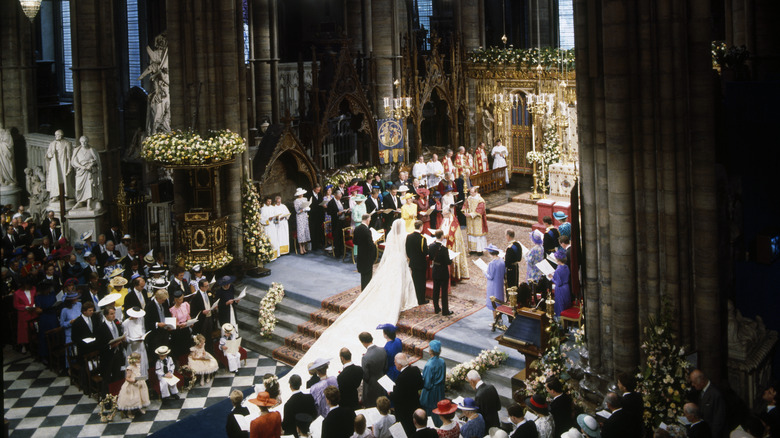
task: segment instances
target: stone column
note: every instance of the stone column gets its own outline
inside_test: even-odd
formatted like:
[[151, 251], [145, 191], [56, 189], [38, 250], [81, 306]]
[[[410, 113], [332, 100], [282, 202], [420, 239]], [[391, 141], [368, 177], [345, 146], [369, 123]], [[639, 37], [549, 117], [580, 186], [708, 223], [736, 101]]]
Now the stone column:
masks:
[[35, 85], [34, 81], [35, 73], [35, 63], [33, 58], [32, 39], [33, 26], [28, 18], [24, 15], [18, 1], [0, 1], [0, 69], [0, 128], [15, 130], [22, 135], [34, 131], [37, 126]]
[[348, 38], [350, 39], [350, 52], [357, 53], [363, 51], [363, 15], [362, 0], [346, 0], [345, 3], [346, 7], [344, 9], [344, 20]]
[[480, 26], [479, 19], [481, 12], [479, 9], [479, 0], [462, 0], [460, 7], [460, 31], [462, 35], [463, 44], [462, 51], [466, 53], [477, 48], [481, 45], [480, 40]]
[[271, 35], [270, 2], [276, 0], [253, 0], [251, 10], [251, 30], [252, 40], [250, 65], [253, 88], [251, 95], [253, 105], [255, 129], [259, 127], [265, 117], [272, 121], [273, 113], [272, 103], [273, 97], [271, 85], [271, 70], [270, 66], [271, 52]]
[[381, 102], [383, 97], [393, 96], [393, 48], [395, 45], [394, 41], [393, 10], [393, 0], [377, 0], [371, 2], [372, 23], [371, 24], [372, 31], [373, 51], [376, 76], [375, 95], [376, 97], [375, 102]]

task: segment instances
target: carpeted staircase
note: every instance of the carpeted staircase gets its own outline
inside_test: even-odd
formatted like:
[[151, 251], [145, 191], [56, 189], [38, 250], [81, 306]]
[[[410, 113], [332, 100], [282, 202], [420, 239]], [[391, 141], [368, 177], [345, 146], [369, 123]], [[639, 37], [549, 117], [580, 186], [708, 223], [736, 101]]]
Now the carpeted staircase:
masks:
[[530, 228], [538, 222], [536, 201], [530, 199], [529, 194], [523, 193], [512, 197], [510, 202], [498, 206], [487, 208], [487, 217], [488, 221], [497, 222], [520, 227]]

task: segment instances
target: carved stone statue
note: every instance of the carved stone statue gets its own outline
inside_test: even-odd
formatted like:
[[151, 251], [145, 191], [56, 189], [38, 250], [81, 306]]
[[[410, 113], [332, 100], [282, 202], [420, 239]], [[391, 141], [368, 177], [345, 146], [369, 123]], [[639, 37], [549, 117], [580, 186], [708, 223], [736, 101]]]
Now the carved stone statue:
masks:
[[0, 186], [16, 186], [17, 182], [16, 180], [14, 160], [14, 149], [13, 139], [9, 130], [0, 128]]
[[149, 56], [149, 65], [139, 78], [139, 81], [148, 75], [153, 87], [152, 91], [148, 96], [148, 101], [147, 122], [146, 127], [147, 135], [151, 135], [159, 132], [170, 132], [170, 106], [168, 61], [167, 37], [164, 31], [155, 38], [155, 50], [147, 46], [147, 52]]
[[482, 117], [483, 131], [484, 136], [482, 141], [489, 145], [493, 143], [493, 129], [494, 119], [491, 113], [487, 107], [483, 109]]
[[79, 141], [79, 145], [73, 153], [71, 164], [75, 172], [75, 180], [76, 208], [86, 205], [87, 209], [100, 209], [100, 202], [103, 197], [102, 192], [100, 162], [99, 154], [89, 144], [87, 136], [82, 136]]
[[766, 334], [766, 328], [760, 316], [757, 316], [755, 321], [749, 318], [743, 317], [730, 300], [727, 303], [727, 321], [728, 345], [729, 357], [733, 359], [744, 360], [748, 356], [752, 349], [760, 344]]
[[39, 223], [41, 217], [46, 207], [48, 200], [48, 194], [46, 188], [46, 177], [41, 166], [37, 166], [34, 168], [26, 168], [24, 172], [26, 176], [26, 185], [29, 196], [29, 201], [30, 205], [28, 210], [36, 223]]
[[72, 172], [71, 164], [72, 146], [70, 142], [64, 139], [64, 134], [62, 130], [55, 131], [55, 140], [50, 143], [45, 156], [48, 163], [46, 186], [51, 202], [56, 203], [60, 193], [59, 183], [64, 183], [64, 192], [63, 194], [65, 198], [73, 198], [73, 192], [69, 177]]

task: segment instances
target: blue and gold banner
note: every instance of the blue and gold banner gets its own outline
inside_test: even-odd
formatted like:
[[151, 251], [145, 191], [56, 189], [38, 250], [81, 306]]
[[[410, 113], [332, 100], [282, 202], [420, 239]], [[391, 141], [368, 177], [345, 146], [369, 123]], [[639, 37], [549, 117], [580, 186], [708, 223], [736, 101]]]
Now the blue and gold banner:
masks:
[[387, 119], [377, 119], [379, 160], [381, 164], [404, 162], [404, 148], [403, 121], [391, 118]]

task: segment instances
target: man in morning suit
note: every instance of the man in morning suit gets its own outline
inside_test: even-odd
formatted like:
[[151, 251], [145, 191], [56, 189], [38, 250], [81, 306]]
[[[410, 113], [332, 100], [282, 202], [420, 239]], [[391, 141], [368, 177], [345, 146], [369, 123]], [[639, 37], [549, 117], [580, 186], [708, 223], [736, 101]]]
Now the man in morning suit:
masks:
[[518, 404], [513, 404], [507, 408], [508, 416], [514, 430], [509, 434], [510, 438], [538, 438], [538, 431], [534, 422], [526, 420], [524, 413], [524, 409]]
[[137, 277], [131, 281], [130, 289], [125, 297], [124, 304], [124, 309], [130, 309], [137, 307], [144, 310], [149, 302], [145, 290], [146, 282], [143, 277]]
[[324, 220], [325, 209], [322, 205], [323, 199], [322, 187], [320, 184], [316, 184], [312, 190], [311, 202], [311, 210], [309, 214], [310, 227], [310, 231], [312, 242], [312, 250], [320, 249], [324, 247], [325, 238], [323, 226]]
[[156, 290], [153, 298], [146, 306], [145, 325], [146, 329], [151, 331], [146, 340], [147, 350], [150, 358], [157, 357], [153, 353], [156, 348], [164, 345], [169, 345], [170, 332], [173, 328], [165, 325], [165, 318], [171, 316], [168, 304], [168, 295], [166, 289], [162, 288]]
[[635, 391], [636, 387], [636, 378], [630, 373], [622, 373], [618, 375], [617, 381], [617, 385], [622, 394], [622, 401], [623, 409], [625, 409], [634, 423], [641, 424], [644, 420], [643, 416], [644, 412], [644, 405], [642, 395]]
[[[613, 392], [609, 392], [605, 398], [605, 403], [607, 410], [611, 412], [611, 416], [606, 420], [602, 428], [601, 434], [602, 438], [622, 438], [636, 436], [641, 436], [641, 424], [632, 424], [632, 419], [630, 415], [622, 406], [622, 398]], [[556, 423], [556, 431], [558, 427]]]
[[121, 368], [125, 363], [125, 358], [122, 351], [122, 342], [120, 341], [112, 344], [109, 342], [123, 335], [123, 327], [116, 319], [116, 309], [112, 306], [107, 305], [102, 311], [103, 317], [96, 330], [97, 342], [101, 349], [100, 358], [100, 373], [103, 379], [103, 383], [107, 385], [124, 376], [121, 373]]
[[345, 407], [354, 411], [358, 409], [360, 404], [358, 396], [358, 389], [363, 379], [363, 371], [361, 367], [352, 363], [352, 355], [349, 349], [343, 347], [338, 355], [343, 366], [342, 372], [336, 377], [341, 398], [340, 402], [341, 406]]
[[356, 416], [354, 411], [346, 407], [339, 405], [340, 401], [340, 393], [338, 388], [334, 386], [328, 386], [324, 391], [325, 398], [330, 409], [322, 423], [322, 431], [321, 438], [350, 438], [354, 431], [354, 421]]
[[343, 254], [344, 248], [343, 231], [343, 223], [345, 215], [348, 210], [344, 208], [341, 202], [342, 194], [340, 190], [334, 191], [333, 198], [328, 202], [327, 211], [331, 218], [331, 224], [333, 243], [333, 248], [334, 256], [340, 258]]
[[427, 241], [421, 233], [423, 222], [420, 220], [415, 220], [414, 225], [414, 232], [408, 235], [406, 238], [405, 246], [417, 298], [418, 305], [423, 305], [428, 303], [425, 297], [426, 287], [426, 278], [428, 248]]
[[396, 409], [396, 418], [403, 426], [407, 436], [411, 436], [415, 431], [413, 416], [414, 411], [420, 408], [419, 396], [419, 392], [423, 387], [423, 380], [419, 368], [408, 364], [408, 357], [403, 353], [398, 353], [395, 357], [395, 366], [400, 372], [393, 390], [389, 395], [389, 397]]
[[505, 234], [508, 246], [506, 250], [505, 258], [506, 274], [506, 288], [514, 287], [519, 285], [519, 271], [518, 262], [522, 261], [522, 248], [519, 242], [515, 241], [515, 232], [511, 229], [507, 229]]
[[206, 339], [206, 347], [207, 351], [213, 350], [212, 333], [214, 329], [216, 317], [210, 309], [213, 303], [209, 295], [209, 291], [211, 286], [208, 280], [203, 276], [198, 282], [198, 289], [190, 300], [190, 315], [193, 316], [197, 315], [198, 320], [193, 327], [193, 333], [203, 335]]
[[[444, 234], [442, 230], [436, 230], [435, 235], [436, 241], [428, 248], [428, 252], [433, 265], [432, 271], [433, 283], [433, 302], [435, 314], [441, 311], [444, 316], [453, 314], [448, 307], [448, 290], [450, 274], [449, 273], [449, 266], [452, 262], [449, 256], [449, 252], [444, 241]], [[441, 310], [439, 307], [439, 297], [441, 294]]]
[[365, 408], [375, 407], [377, 398], [388, 395], [378, 381], [387, 371], [387, 353], [383, 348], [373, 344], [373, 338], [371, 334], [367, 332], [361, 332], [358, 337], [362, 345], [366, 348], [366, 352], [363, 356], [361, 362], [363, 377], [362, 402]]
[[723, 397], [721, 393], [711, 382], [702, 371], [696, 369], [690, 373], [690, 379], [692, 387], [697, 390], [699, 394], [697, 406], [699, 407], [702, 419], [709, 424], [713, 438], [721, 438], [725, 426], [726, 412], [726, 405]]
[[708, 423], [702, 420], [699, 407], [693, 403], [685, 403], [683, 411], [684, 415], [691, 424], [687, 426], [687, 438], [711, 438], [713, 435]]
[[[366, 209], [366, 213], [371, 214], [372, 218], [370, 222], [371, 226], [377, 229], [382, 227], [382, 222], [381, 213], [377, 212], [382, 209], [382, 202], [379, 196], [379, 189], [372, 189], [370, 193], [365, 202]], [[375, 213], [373, 212], [378, 211]]]
[[436, 429], [430, 428], [427, 425], [428, 421], [427, 412], [423, 409], [416, 409], [413, 414], [413, 419], [415, 430], [410, 438], [438, 438], [438, 433]]
[[555, 427], [553, 436], [559, 436], [573, 427], [577, 427], [575, 419], [573, 415], [573, 401], [570, 395], [566, 394], [562, 383], [558, 378], [553, 377], [548, 379], [545, 385], [548, 392], [553, 401], [550, 404], [550, 412], [554, 420]]
[[388, 233], [392, 226], [393, 221], [400, 216], [400, 212], [394, 212], [402, 207], [401, 201], [397, 195], [397, 187], [391, 185], [388, 195], [383, 197], [383, 204], [382, 208], [391, 210], [393, 212], [385, 213], [383, 218], [385, 231]]
[[376, 246], [372, 237], [372, 233], [368, 226], [371, 218], [370, 214], [363, 214], [361, 223], [354, 229], [353, 236], [353, 242], [357, 247], [356, 265], [361, 277], [361, 290], [364, 290], [371, 280], [373, 271], [373, 266], [376, 259]]
[[80, 357], [99, 349], [99, 345], [96, 341], [98, 321], [94, 316], [95, 305], [90, 301], [82, 303], [81, 315], [75, 319], [72, 324], [72, 342], [76, 345], [78, 353]]
[[500, 422], [498, 414], [501, 409], [501, 402], [495, 387], [482, 381], [479, 373], [475, 370], [470, 370], [467, 374], [467, 380], [471, 387], [476, 390], [475, 400], [480, 412], [484, 417], [486, 431], [493, 427], [500, 427]]
[[313, 418], [317, 417], [317, 413], [314, 399], [312, 395], [301, 392], [300, 388], [302, 384], [302, 380], [299, 375], [295, 374], [289, 378], [289, 383], [292, 394], [284, 406], [282, 426], [284, 435], [293, 435], [298, 438], [295, 418], [298, 414], [303, 413], [309, 415]]

